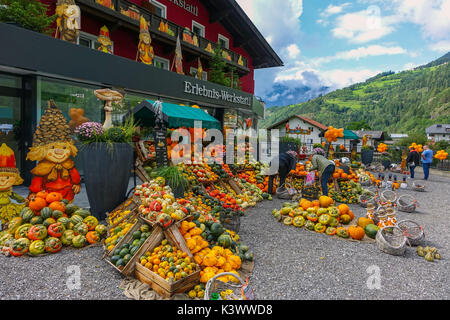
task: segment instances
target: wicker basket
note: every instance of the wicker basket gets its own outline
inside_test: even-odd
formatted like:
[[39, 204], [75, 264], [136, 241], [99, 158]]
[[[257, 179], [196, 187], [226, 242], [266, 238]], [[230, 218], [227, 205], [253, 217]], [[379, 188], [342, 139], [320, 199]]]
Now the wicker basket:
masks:
[[229, 230], [239, 233], [240, 227], [240, 215], [238, 214], [233, 214], [232, 216], [221, 214], [220, 217], [220, 221], [223, 227]]
[[404, 212], [413, 213], [416, 209], [418, 205], [416, 200], [410, 195], [403, 195], [398, 198], [397, 203], [398, 210]]
[[385, 215], [387, 215], [387, 211], [385, 207], [381, 206], [379, 206], [374, 213], [374, 217], [373, 220], [375, 225], [378, 225], [379, 221], [379, 217]]
[[385, 190], [381, 193], [380, 197], [380, 201], [383, 203], [389, 203], [387, 202], [395, 203], [397, 199], [398, 198], [397, 193], [391, 190]]
[[425, 238], [425, 235], [422, 226], [415, 222], [411, 220], [403, 220], [397, 223], [398, 227], [402, 230], [404, 235], [408, 240], [409, 245], [412, 246], [418, 246], [422, 244]]
[[362, 194], [359, 197], [359, 203], [361, 207], [366, 208], [367, 208], [368, 203], [372, 203], [376, 206], [377, 205], [376, 200], [376, 195], [374, 192], [370, 191]]
[[424, 181], [414, 181], [412, 186], [412, 190], [420, 192], [425, 192], [426, 185]]
[[[236, 300], [249, 300], [253, 298], [253, 293], [247, 294], [247, 296], [243, 296], [241, 288], [242, 289], [246, 284], [237, 274], [229, 272], [225, 272], [216, 275], [207, 282], [204, 295], [204, 300], [211, 300], [212, 293], [220, 293], [221, 291], [232, 290]], [[237, 279], [239, 283], [235, 283], [231, 281], [224, 282], [217, 279], [223, 276], [231, 276]]]
[[403, 255], [405, 252], [407, 239], [404, 235], [403, 231], [399, 227], [395, 226], [389, 226], [383, 228], [379, 230], [376, 236], [376, 240], [377, 246], [380, 250], [388, 254], [399, 256]]

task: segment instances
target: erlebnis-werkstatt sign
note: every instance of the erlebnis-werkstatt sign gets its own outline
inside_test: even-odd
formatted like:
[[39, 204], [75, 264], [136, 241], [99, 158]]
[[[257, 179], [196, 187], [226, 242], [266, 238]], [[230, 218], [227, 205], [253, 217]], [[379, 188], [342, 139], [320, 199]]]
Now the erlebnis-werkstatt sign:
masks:
[[220, 100], [228, 102], [247, 106], [251, 106], [252, 102], [252, 97], [239, 95], [233, 92], [230, 92], [226, 90], [222, 90], [210, 89], [204, 85], [194, 84], [188, 81], [184, 81], [184, 93], [191, 94], [197, 96], [201, 96], [206, 97], [217, 100]]
[[171, 2], [175, 4], [189, 12], [196, 16], [198, 16], [198, 7], [192, 4], [189, 4], [187, 1], [183, 0], [168, 0]]

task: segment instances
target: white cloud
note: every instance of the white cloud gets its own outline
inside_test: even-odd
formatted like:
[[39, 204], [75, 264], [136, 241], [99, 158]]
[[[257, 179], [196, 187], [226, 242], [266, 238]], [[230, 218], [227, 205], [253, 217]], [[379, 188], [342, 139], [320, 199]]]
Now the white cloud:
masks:
[[356, 43], [363, 43], [382, 38], [383, 37], [391, 33], [395, 30], [393, 26], [395, 20], [392, 16], [384, 17], [380, 15], [379, 7], [371, 6], [367, 10], [341, 15], [336, 20], [336, 26], [332, 29], [332, 33], [335, 37], [347, 39], [351, 42]]
[[429, 45], [429, 49], [436, 52], [445, 53], [450, 51], [450, 40], [443, 40]]
[[295, 44], [291, 44], [286, 48], [288, 52], [288, 54], [291, 59], [295, 59], [300, 55], [301, 51], [297, 45]]
[[322, 57], [313, 59], [313, 63], [317, 64], [328, 63], [335, 60], [358, 60], [365, 57], [371, 56], [392, 55], [405, 54], [408, 52], [403, 48], [398, 46], [388, 47], [380, 45], [369, 45], [371, 46], [361, 47], [347, 51], [338, 52], [334, 56]]
[[394, 0], [394, 4], [396, 5], [396, 11], [399, 21], [406, 22], [411, 22], [420, 25], [423, 33], [425, 37], [435, 40], [450, 39], [450, 0]]
[[418, 66], [418, 65], [412, 62], [408, 62], [410, 63], [406, 63], [402, 68], [400, 71], [409, 70], [413, 69]]
[[321, 75], [324, 79], [324, 83], [328, 85], [337, 89], [343, 88], [356, 83], [362, 82], [371, 77], [372, 77], [381, 72], [380, 70], [369, 70], [371, 69], [356, 70], [334, 69], [335, 70], [330, 70], [322, 72]]
[[351, 4], [347, 2], [340, 5], [335, 5], [331, 4], [322, 12], [319, 14], [323, 17], [328, 17], [332, 15], [338, 14], [342, 12], [344, 8], [350, 5]]

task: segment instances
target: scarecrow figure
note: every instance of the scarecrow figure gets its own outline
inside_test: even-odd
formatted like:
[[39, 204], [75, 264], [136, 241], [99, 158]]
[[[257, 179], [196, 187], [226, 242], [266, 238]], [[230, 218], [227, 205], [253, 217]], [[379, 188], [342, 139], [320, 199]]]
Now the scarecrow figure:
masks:
[[76, 5], [74, 0], [58, 0], [56, 6], [56, 10], [57, 17], [56, 21], [57, 25], [55, 34], [55, 38], [57, 38], [74, 43], [76, 43], [79, 36], [79, 31], [81, 27], [80, 16], [80, 8]]
[[101, 45], [98, 47], [98, 51], [104, 52], [105, 53], [112, 54], [112, 52], [111, 48], [112, 42], [109, 36], [109, 29], [105, 26], [103, 26], [100, 30], [100, 34], [97, 40]]
[[151, 65], [153, 61], [154, 55], [154, 51], [152, 46], [151, 45], [152, 40], [148, 29], [148, 25], [146, 20], [141, 16], [140, 21], [140, 29], [138, 49], [137, 56], [142, 63], [149, 65]]
[[78, 151], [71, 138], [71, 130], [66, 121], [61, 111], [56, 106], [52, 100], [50, 100], [47, 109], [41, 119], [39, 125], [34, 134], [32, 147], [27, 155], [27, 160], [38, 161], [37, 165], [31, 172], [34, 176], [31, 184], [29, 188], [30, 192], [29, 198], [32, 198], [37, 193], [41, 191], [52, 192], [57, 192], [61, 194], [63, 198], [71, 202], [76, 194], [80, 192], [81, 188], [80, 184], [81, 180], [78, 172], [74, 165], [74, 161], [70, 157], [75, 157]]
[[21, 185], [23, 181], [17, 168], [16, 167], [16, 162], [14, 152], [10, 147], [3, 143], [0, 148], [0, 222], [1, 220], [0, 229], [13, 218], [19, 215], [20, 211], [25, 207], [25, 199], [13, 191], [13, 185]]

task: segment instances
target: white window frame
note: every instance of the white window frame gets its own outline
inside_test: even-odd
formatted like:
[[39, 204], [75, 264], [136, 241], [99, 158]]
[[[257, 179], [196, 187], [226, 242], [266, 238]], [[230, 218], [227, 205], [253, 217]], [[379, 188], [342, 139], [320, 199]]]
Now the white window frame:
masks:
[[229, 49], [230, 45], [230, 41], [229, 38], [226, 37], [221, 34], [218, 34], [218, 39], [217, 43], [220, 43], [220, 40], [224, 41], [226, 44], [225, 49]]
[[154, 62], [160, 60], [158, 61], [164, 63], [167, 67], [168, 68], [163, 68], [163, 70], [169, 70], [170, 66], [170, 60], [168, 59], [163, 58], [158, 56], [154, 56], [153, 63], [154, 65]]
[[[92, 42], [90, 48], [96, 50], [98, 49], [95, 46], [95, 42], [98, 42], [98, 36], [81, 31], [79, 32], [79, 36], [77, 39], [77, 45], [80, 45], [80, 41], [79, 43], [80, 38], [83, 38]], [[110, 47], [113, 54], [114, 52], [114, 43], [111, 39], [111, 45]]]
[[149, 0], [150, 3], [155, 6], [160, 8], [161, 9], [163, 13], [162, 18], [167, 19], [167, 6], [155, 0]]
[[[205, 71], [203, 71], [202, 74], [202, 79], [200, 80], [208, 81], [208, 73]], [[190, 67], [190, 74], [192, 75], [194, 73], [198, 73], [198, 68], [192, 67]]]
[[201, 32], [200, 36], [204, 38], [205, 38], [206, 30], [205, 26], [193, 20], [192, 21], [192, 30], [191, 28], [192, 34], [196, 34], [194, 32], [194, 26], [200, 29], [201, 31]]

